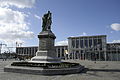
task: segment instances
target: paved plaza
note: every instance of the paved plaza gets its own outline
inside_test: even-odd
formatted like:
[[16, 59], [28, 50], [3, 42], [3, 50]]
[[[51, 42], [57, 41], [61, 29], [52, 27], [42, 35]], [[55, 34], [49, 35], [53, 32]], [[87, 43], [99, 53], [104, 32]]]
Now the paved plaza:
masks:
[[[13, 62], [15, 60], [10, 60], [4, 61], [0, 60], [0, 80], [119, 80], [120, 78], [120, 61], [115, 62], [113, 61], [105, 61], [107, 62], [101, 61], [97, 61], [96, 63], [93, 61], [87, 61], [71, 60], [68, 61], [72, 62], [77, 62], [83, 65], [87, 68], [89, 68], [88, 72], [87, 70], [86, 70], [81, 73], [76, 74], [62, 75], [47, 76], [41, 75], [24, 74], [17, 73], [5, 72], [4, 72], [3, 68], [5, 68], [3, 67]], [[96, 70], [98, 71], [95, 71]]]

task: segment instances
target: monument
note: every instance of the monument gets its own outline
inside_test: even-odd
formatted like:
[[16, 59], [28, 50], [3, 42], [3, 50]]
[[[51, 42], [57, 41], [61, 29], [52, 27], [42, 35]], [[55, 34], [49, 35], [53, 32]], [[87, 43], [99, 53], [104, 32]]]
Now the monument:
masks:
[[82, 66], [78, 63], [74, 63], [66, 62], [61, 61], [57, 56], [56, 52], [55, 51], [54, 42], [56, 37], [52, 31], [51, 29], [52, 19], [52, 15], [50, 11], [47, 12], [49, 13], [44, 14], [44, 16], [42, 18], [43, 22], [42, 23], [42, 30], [39, 34], [38, 36], [39, 40], [39, 45], [37, 53], [36, 51], [36, 56], [32, 58], [31, 59], [30, 61], [16, 62], [11, 63], [13, 64], [8, 65], [4, 68], [4, 72], [13, 72], [17, 73], [34, 74], [51, 75], [68, 74], [78, 73], [82, 71], [84, 68], [84, 66]]
[[51, 21], [52, 17], [52, 15], [49, 10], [48, 13], [44, 14], [44, 16], [42, 18], [43, 22], [42, 23], [42, 30], [39, 34], [38, 36], [39, 40], [39, 45], [38, 50], [35, 57], [32, 58], [30, 62], [45, 63], [60, 63], [61, 62], [59, 58], [57, 58], [57, 54], [55, 52], [54, 42], [56, 37], [52, 31], [51, 30], [52, 19]]

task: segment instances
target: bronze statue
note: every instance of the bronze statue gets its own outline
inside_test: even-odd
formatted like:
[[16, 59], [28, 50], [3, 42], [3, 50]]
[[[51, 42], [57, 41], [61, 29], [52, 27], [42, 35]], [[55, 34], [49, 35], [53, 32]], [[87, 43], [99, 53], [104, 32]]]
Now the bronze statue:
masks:
[[42, 17], [43, 22], [42, 25], [42, 31], [46, 31], [51, 30], [52, 19], [51, 21], [52, 18], [51, 17], [52, 12], [51, 14], [49, 10], [47, 14], [43, 14], [45, 15]]

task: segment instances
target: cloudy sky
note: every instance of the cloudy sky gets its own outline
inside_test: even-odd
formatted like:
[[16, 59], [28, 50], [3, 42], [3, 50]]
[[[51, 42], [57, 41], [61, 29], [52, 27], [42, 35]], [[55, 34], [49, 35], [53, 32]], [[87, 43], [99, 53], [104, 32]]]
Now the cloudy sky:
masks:
[[22, 43], [23, 46], [29, 46], [38, 45], [38, 40], [37, 36], [41, 30], [41, 22], [42, 24], [41, 18], [45, 12], [46, 13], [49, 9], [52, 13], [52, 19], [53, 21], [52, 26], [52, 30], [55, 34], [57, 36], [56, 40], [56, 44], [59, 45], [63, 44], [67, 44], [67, 41], [66, 41], [68, 37], [72, 36], [99, 35], [107, 35], [107, 38], [108, 42], [120, 42], [120, 0], [0, 0], [0, 43], [5, 43], [11, 46], [13, 45], [14, 46], [16, 42]]

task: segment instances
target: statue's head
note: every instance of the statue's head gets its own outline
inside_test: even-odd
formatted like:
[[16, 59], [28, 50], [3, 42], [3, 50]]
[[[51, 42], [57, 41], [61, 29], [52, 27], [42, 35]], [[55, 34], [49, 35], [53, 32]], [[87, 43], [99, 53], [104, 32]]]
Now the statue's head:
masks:
[[47, 12], [50, 13], [50, 11]]

